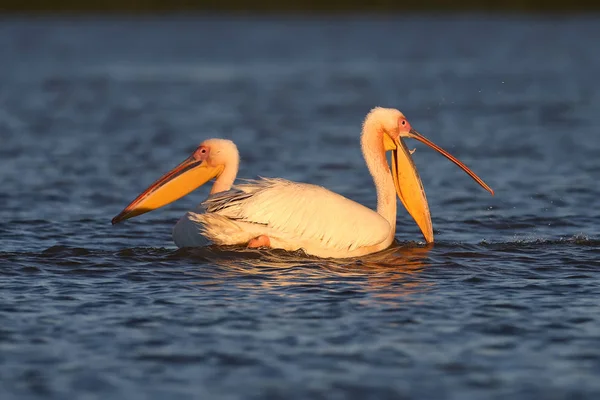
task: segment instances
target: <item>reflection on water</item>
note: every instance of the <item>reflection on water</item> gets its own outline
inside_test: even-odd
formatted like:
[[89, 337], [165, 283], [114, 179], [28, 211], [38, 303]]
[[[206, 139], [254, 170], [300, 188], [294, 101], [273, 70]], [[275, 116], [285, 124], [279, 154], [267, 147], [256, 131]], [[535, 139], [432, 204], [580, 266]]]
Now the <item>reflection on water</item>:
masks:
[[[176, 398], [370, 398], [463, 399], [600, 398], [599, 365], [600, 227], [598, 174], [600, 170], [598, 17], [530, 18], [463, 16], [304, 18], [207, 18], [5, 18], [0, 24], [0, 295], [0, 399], [125, 398], [129, 400]], [[209, 194], [207, 188], [133, 222], [111, 227], [110, 218], [184, 154], [208, 136], [235, 140], [242, 158], [240, 178], [279, 177], [321, 185], [373, 209], [377, 205], [372, 181], [360, 154], [360, 123], [370, 108], [377, 105], [401, 109], [416, 128], [470, 166], [497, 191], [492, 198], [445, 158], [418, 144], [414, 158], [427, 193], [437, 242], [430, 248], [411, 241], [422, 238], [407, 212], [400, 210], [394, 247], [356, 260], [322, 260], [295, 253], [234, 248], [175, 249], [170, 235], [175, 222]]]
[[[176, 250], [177, 257], [189, 257], [194, 260], [222, 267], [219, 277], [223, 282], [236, 282], [240, 288], [253, 288], [259, 285], [261, 289], [304, 287], [308, 285], [343, 285], [353, 281], [360, 285], [362, 291], [368, 294], [370, 299], [380, 301], [389, 300], [426, 290], [431, 286], [432, 282], [425, 282], [418, 276], [428, 265], [428, 254], [434, 245], [400, 244], [396, 242], [386, 250], [359, 258], [341, 259], [324, 259], [308, 256], [302, 252], [288, 252], [276, 250], [259, 250], [233, 246], [225, 247], [209, 246], [202, 248], [189, 248]], [[255, 276], [256, 280], [241, 279]]]

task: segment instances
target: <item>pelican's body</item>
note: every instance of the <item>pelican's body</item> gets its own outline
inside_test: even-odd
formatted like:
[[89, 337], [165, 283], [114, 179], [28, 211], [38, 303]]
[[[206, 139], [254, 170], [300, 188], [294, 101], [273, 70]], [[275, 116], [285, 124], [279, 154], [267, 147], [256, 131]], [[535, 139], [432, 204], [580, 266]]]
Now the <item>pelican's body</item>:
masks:
[[[377, 193], [377, 211], [373, 210], [319, 186], [280, 179], [263, 178], [232, 186], [238, 171], [239, 155], [233, 142], [216, 139], [207, 140], [185, 161], [150, 187], [112, 221], [115, 223], [169, 203], [186, 194], [212, 177], [216, 177], [210, 196], [195, 211], [191, 211], [178, 221], [173, 231], [173, 239], [178, 247], [204, 246], [210, 241], [218, 245], [242, 245], [276, 248], [290, 251], [302, 249], [308, 254], [323, 257], [345, 258], [359, 256], [379, 251], [389, 247], [394, 239], [396, 223], [396, 193], [420, 228], [427, 242], [433, 242], [433, 231], [426, 197], [419, 177], [402, 137], [415, 138], [435, 148], [462, 168], [479, 183], [493, 193], [487, 185], [459, 161], [414, 131], [402, 113], [394, 109], [374, 108], [364, 120], [361, 145], [366, 164], [373, 178]], [[386, 151], [393, 151], [391, 171], [387, 162]]]
[[267, 236], [270, 242], [268, 247], [291, 251], [302, 249], [308, 254], [323, 257], [343, 258], [371, 253], [387, 248], [393, 240], [394, 228], [378, 213], [362, 205], [317, 185], [293, 182], [288, 180], [264, 178], [236, 186], [231, 190], [213, 195], [201, 204], [197, 212], [189, 212], [178, 222], [173, 231], [173, 238], [178, 247], [200, 246], [205, 245], [207, 239], [218, 245], [246, 244], [258, 237]]

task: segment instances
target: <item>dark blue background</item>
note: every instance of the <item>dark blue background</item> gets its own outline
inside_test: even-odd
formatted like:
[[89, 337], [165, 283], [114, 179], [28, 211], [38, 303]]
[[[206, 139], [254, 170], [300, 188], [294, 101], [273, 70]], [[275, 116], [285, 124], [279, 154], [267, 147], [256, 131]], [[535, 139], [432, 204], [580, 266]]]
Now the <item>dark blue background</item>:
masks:
[[[599, 240], [600, 110], [599, 52], [600, 22], [597, 18], [490, 17], [461, 15], [452, 17], [336, 18], [149, 17], [145, 18], [4, 18], [0, 23], [0, 391], [2, 398], [181, 398], [256, 398], [266, 396], [329, 398], [530, 398], [595, 397], [600, 393]], [[403, 209], [398, 216], [398, 243], [386, 253], [344, 262], [312, 260], [277, 252], [237, 252], [232, 249], [176, 250], [170, 238], [173, 223], [208, 194], [206, 187], [165, 208], [113, 227], [109, 220], [150, 183], [190, 154], [201, 141], [212, 136], [236, 141], [242, 156], [240, 177], [276, 176], [322, 185], [374, 208], [375, 192], [359, 151], [360, 123], [370, 108], [379, 105], [401, 109], [415, 128], [465, 162], [497, 192], [493, 198], [444, 157], [417, 143], [414, 157], [428, 195], [437, 243], [429, 248]]]

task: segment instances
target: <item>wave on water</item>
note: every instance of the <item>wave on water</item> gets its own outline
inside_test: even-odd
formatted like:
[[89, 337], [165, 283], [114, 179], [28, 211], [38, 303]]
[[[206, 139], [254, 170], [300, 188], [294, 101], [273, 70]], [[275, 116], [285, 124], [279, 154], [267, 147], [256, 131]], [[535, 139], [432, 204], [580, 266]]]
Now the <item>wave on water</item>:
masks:
[[492, 249], [498, 246], [506, 247], [504, 246], [525, 247], [535, 247], [539, 248], [543, 247], [560, 246], [581, 246], [600, 247], [600, 239], [587, 236], [583, 234], [577, 234], [577, 235], [566, 237], [561, 237], [556, 239], [542, 238], [537, 238], [533, 237], [529, 238], [516, 238], [511, 241], [495, 242], [483, 240], [478, 244]]
[[408, 265], [418, 259], [425, 264], [430, 263], [429, 256], [455, 255], [459, 252], [468, 252], [472, 255], [478, 253], [482, 256], [489, 256], [488, 252], [515, 250], [548, 250], [572, 247], [585, 249], [600, 248], [600, 239], [581, 234], [554, 239], [542, 238], [515, 238], [514, 240], [494, 242], [483, 240], [476, 244], [457, 243], [441, 241], [431, 245], [415, 242], [395, 242], [389, 249], [362, 257], [343, 259], [324, 259], [307, 255], [301, 250], [294, 252], [272, 249], [250, 249], [239, 246], [209, 246], [198, 248], [173, 249], [161, 247], [136, 247], [112, 250], [56, 245], [39, 252], [0, 252], [0, 262], [22, 261], [35, 261], [58, 265], [83, 265], [89, 262], [105, 261], [112, 264], [131, 265], [137, 263], [152, 263], [187, 262], [191, 264], [207, 264], [228, 265], [233, 268], [242, 265], [250, 265], [268, 268], [288, 268], [292, 266], [318, 266], [334, 269], [340, 268], [345, 270], [359, 268], [364, 269], [373, 266], [393, 268]]
[[[274, 249], [251, 249], [240, 246], [220, 246], [212, 245], [203, 247], [174, 249], [161, 247], [134, 247], [115, 250], [107, 250], [59, 245], [55, 245], [41, 251], [10, 252], [0, 251], [0, 259], [9, 256], [35, 256], [49, 258], [95, 256], [112, 256], [126, 259], [130, 258], [167, 257], [172, 259], [183, 258], [189, 258], [209, 261], [215, 257], [228, 256], [247, 258], [258, 258], [262, 257], [284, 261], [297, 261], [312, 262], [325, 259], [308, 255], [301, 250], [291, 252]], [[326, 259], [335, 262], [340, 262], [344, 264], [388, 256], [397, 252], [401, 255], [407, 255], [408, 249], [460, 248], [481, 246], [492, 249], [497, 246], [532, 247], [563, 246], [567, 245], [588, 246], [595, 247], [600, 245], [600, 239], [582, 234], [572, 236], [553, 239], [532, 237], [522, 238], [506, 241], [495, 241], [483, 240], [476, 244], [469, 244], [457, 242], [441, 241], [428, 245], [416, 241], [402, 242], [396, 242], [389, 248], [378, 253], [365, 256], [345, 259]]]

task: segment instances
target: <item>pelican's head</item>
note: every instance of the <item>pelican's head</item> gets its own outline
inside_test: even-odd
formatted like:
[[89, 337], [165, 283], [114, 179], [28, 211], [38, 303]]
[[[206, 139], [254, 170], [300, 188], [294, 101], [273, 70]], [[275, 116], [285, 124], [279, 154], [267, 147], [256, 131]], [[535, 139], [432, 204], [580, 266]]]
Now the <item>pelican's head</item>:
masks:
[[411, 156], [412, 152], [408, 149], [402, 138], [415, 139], [431, 147], [439, 152], [461, 168], [479, 184], [493, 195], [493, 190], [463, 163], [449, 153], [420, 134], [413, 128], [403, 113], [396, 109], [377, 107], [371, 111], [369, 118], [378, 121], [383, 131], [383, 143], [385, 151], [392, 151], [392, 175], [398, 196], [409, 213], [413, 218], [421, 230], [427, 242], [433, 242], [433, 231], [429, 209], [423, 186]]
[[[226, 167], [230, 168], [237, 173], [239, 161], [239, 154], [236, 146], [232, 141], [223, 139], [208, 139], [200, 144], [194, 152], [186, 159], [151, 185], [144, 191], [120, 213], [112, 219], [112, 224], [137, 216], [164, 206], [184, 196], [214, 178], [218, 178], [222, 174]], [[228, 186], [219, 190], [229, 190]]]

